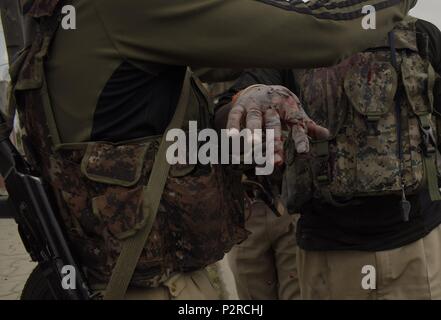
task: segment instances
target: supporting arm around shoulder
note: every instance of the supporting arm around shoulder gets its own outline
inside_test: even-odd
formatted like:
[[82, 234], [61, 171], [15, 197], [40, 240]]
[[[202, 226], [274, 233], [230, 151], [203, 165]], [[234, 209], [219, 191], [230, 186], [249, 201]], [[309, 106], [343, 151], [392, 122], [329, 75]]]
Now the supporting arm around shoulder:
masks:
[[[97, 14], [116, 47], [125, 58], [141, 61], [149, 61], [169, 64], [218, 67], [312, 67], [332, 64], [353, 53], [367, 48], [385, 37], [386, 33], [392, 29], [394, 24], [406, 15], [414, 0], [364, 0], [344, 2], [333, 0], [325, 2], [312, 2], [308, 5], [300, 1], [291, 3], [283, 1], [267, 0], [131, 0], [94, 0]], [[363, 8], [367, 5], [373, 5], [376, 9], [376, 30], [366, 30], [362, 28]]]

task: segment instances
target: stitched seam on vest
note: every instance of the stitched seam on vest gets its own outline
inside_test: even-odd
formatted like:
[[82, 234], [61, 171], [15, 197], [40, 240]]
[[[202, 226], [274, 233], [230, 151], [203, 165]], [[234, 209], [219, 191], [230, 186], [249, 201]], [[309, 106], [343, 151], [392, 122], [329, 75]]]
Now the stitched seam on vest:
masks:
[[[285, 3], [274, 0], [254, 0], [262, 3], [280, 8], [285, 10], [304, 14], [313, 16], [319, 19], [338, 20], [350, 20], [354, 19], [359, 18], [365, 15], [360, 8], [355, 11], [351, 12], [343, 13], [332, 13], [328, 12], [316, 13], [312, 11], [316, 10], [323, 6], [318, 4], [310, 7], [297, 7], [296, 4], [304, 4], [303, 2], [289, 3]], [[345, 2], [332, 5], [324, 5], [323, 7], [327, 9], [342, 8], [347, 8], [354, 5], [362, 4], [366, 2], [365, 0], [348, 0]], [[373, 5], [376, 10], [380, 10], [388, 8], [400, 3], [400, 0], [386, 0], [384, 1]], [[367, 6], [371, 4], [366, 3]]]

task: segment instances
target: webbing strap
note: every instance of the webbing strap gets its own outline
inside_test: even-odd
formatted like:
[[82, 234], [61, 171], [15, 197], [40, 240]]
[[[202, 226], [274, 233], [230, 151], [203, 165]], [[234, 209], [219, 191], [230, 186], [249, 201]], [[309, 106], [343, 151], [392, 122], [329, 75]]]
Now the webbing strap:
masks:
[[427, 185], [431, 201], [441, 201], [441, 195], [439, 190], [438, 181], [438, 177], [436, 164], [435, 155], [433, 155], [429, 157], [424, 157], [423, 162], [424, 160], [425, 174], [427, 178]]
[[438, 174], [436, 162], [436, 149], [437, 147], [436, 140], [433, 133], [433, 129], [430, 122], [430, 114], [425, 114], [423, 115], [417, 115], [420, 123], [421, 135], [423, 139], [423, 159], [425, 174], [427, 181], [427, 185], [431, 201], [441, 201], [441, 195], [439, 190], [438, 179]]
[[184, 121], [187, 109], [191, 85], [190, 82], [191, 76], [191, 72], [187, 70], [177, 108], [173, 118], [163, 137], [156, 155], [148, 183], [143, 190], [143, 205], [142, 209], [146, 219], [144, 227], [138, 231], [136, 235], [125, 240], [122, 245], [122, 250], [118, 258], [104, 295], [104, 300], [119, 300], [123, 299], [127, 290], [141, 254], [149, 235], [156, 217], [162, 195], [169, 172], [170, 166], [166, 159], [166, 153], [168, 148], [172, 142], [165, 141], [168, 130], [176, 128], [181, 128]]
[[[416, 115], [419, 121], [422, 140], [424, 172], [431, 201], [441, 201], [441, 196], [438, 184], [438, 177], [436, 163], [436, 140], [433, 134], [433, 130], [430, 119], [430, 112], [425, 113], [417, 113]], [[399, 101], [400, 95], [398, 95], [395, 99], [397, 120], [398, 148], [398, 153], [400, 161], [400, 172], [402, 187], [402, 196], [401, 207], [404, 220], [408, 222], [411, 209], [411, 203], [406, 199], [403, 172], [403, 155], [401, 131], [401, 107]], [[395, 40], [395, 36], [393, 32], [389, 32], [389, 40], [391, 51], [392, 64], [397, 71], [399, 71], [396, 53]], [[398, 94], [402, 93], [398, 90]]]
[[315, 176], [317, 187], [320, 191], [321, 195], [326, 202], [336, 207], [343, 207], [347, 206], [353, 202], [348, 201], [343, 203], [335, 200], [330, 190], [329, 186], [331, 182], [332, 178], [329, 169], [329, 157], [330, 153], [329, 144], [329, 140], [314, 142], [315, 159], [312, 161], [316, 162], [316, 171]]
[[[404, 168], [404, 158], [402, 140], [402, 121], [401, 100], [403, 97], [403, 86], [398, 86], [394, 102], [395, 102], [396, 131], [397, 133], [397, 154], [399, 161], [399, 169], [401, 190], [401, 194], [400, 209], [403, 221], [407, 222], [410, 218], [411, 208], [411, 203], [407, 199], [406, 195], [404, 175], [403, 176]], [[395, 41], [395, 34], [392, 30], [388, 35], [388, 39], [391, 53], [391, 63], [398, 75], [402, 78], [402, 74], [400, 74], [397, 57], [397, 53]]]

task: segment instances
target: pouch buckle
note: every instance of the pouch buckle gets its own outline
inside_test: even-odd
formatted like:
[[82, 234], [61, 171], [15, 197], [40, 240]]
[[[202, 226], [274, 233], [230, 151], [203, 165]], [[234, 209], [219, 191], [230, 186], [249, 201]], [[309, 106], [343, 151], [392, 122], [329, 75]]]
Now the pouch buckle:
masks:
[[379, 130], [378, 131], [378, 126], [379, 118], [381, 117], [375, 117], [367, 116], [365, 119], [366, 124], [367, 128], [367, 135], [370, 136], [378, 136], [381, 134]]
[[432, 127], [430, 125], [428, 126], [421, 126], [422, 140], [422, 148], [423, 152], [426, 157], [430, 157], [432, 155], [436, 152], [436, 139], [435, 139]]
[[325, 186], [331, 184], [331, 176], [329, 164], [329, 141], [325, 140], [326, 141], [321, 141], [316, 143], [315, 149], [316, 153], [316, 177], [317, 183], [321, 186]]

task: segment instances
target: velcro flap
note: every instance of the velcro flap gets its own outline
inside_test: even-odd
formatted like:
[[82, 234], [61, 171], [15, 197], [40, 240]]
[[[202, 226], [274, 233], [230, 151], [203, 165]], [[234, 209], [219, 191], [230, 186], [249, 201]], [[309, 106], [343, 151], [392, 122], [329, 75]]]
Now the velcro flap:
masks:
[[404, 58], [401, 67], [403, 82], [408, 100], [408, 101], [416, 115], [423, 115], [432, 112], [433, 104], [433, 88], [436, 77], [435, 72], [432, 67], [428, 62], [423, 60], [418, 57]]
[[370, 117], [378, 117], [389, 112], [393, 106], [394, 99], [397, 89], [397, 74], [391, 63], [381, 62], [373, 62], [363, 63], [354, 67], [350, 70], [345, 78], [344, 85], [345, 92], [353, 107], [361, 114]]
[[88, 147], [82, 161], [81, 169], [83, 174], [93, 181], [114, 185], [129, 187], [135, 185], [139, 180], [141, 175], [144, 162], [147, 151], [150, 145], [150, 141], [145, 143], [118, 145], [107, 143], [91, 143]]

